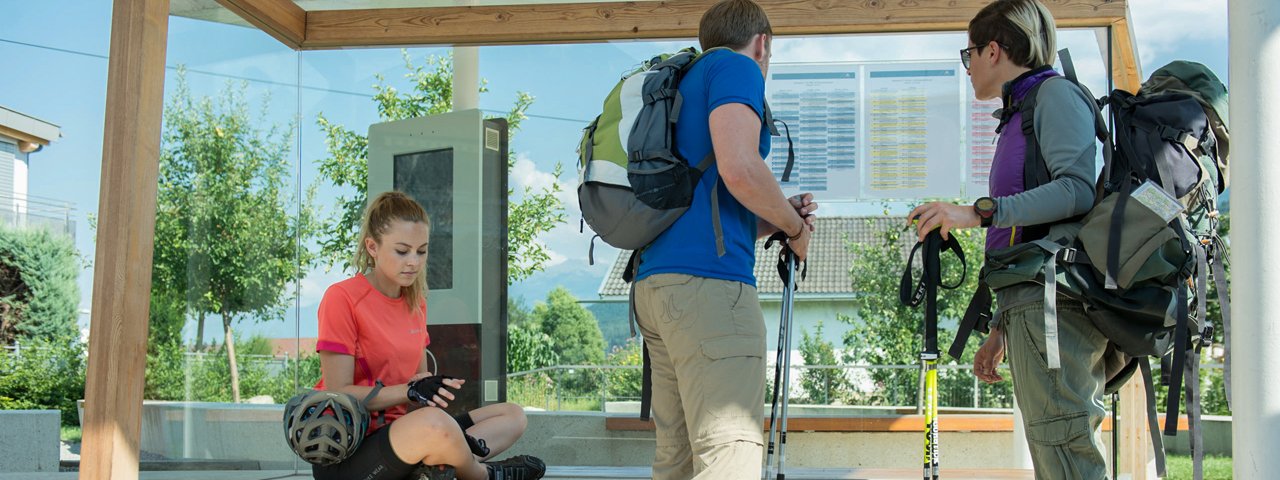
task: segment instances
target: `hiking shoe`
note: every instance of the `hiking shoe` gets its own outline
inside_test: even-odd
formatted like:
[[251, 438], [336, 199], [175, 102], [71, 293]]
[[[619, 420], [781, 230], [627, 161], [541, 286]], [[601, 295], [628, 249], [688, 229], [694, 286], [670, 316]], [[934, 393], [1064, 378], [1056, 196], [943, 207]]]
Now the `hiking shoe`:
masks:
[[446, 465], [419, 465], [408, 478], [411, 480], [456, 480], [456, 472], [453, 466]]
[[484, 463], [489, 473], [489, 480], [537, 480], [542, 478], [546, 470], [545, 463], [537, 457], [526, 455], [520, 455], [500, 461]]

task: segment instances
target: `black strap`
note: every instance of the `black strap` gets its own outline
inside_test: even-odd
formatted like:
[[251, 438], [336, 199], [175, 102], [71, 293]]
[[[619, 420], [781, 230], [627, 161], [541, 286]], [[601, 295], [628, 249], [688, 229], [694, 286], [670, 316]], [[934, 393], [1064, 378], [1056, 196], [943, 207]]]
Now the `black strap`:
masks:
[[[376, 396], [384, 386], [383, 382], [379, 379], [377, 379], [372, 389], [361, 402], [361, 404], [367, 406], [372, 399], [376, 397]], [[371, 412], [372, 416], [377, 417], [378, 421], [378, 426], [381, 427], [385, 425], [385, 410], [380, 410]]]
[[[1201, 425], [1201, 408], [1199, 392], [1199, 355], [1192, 355], [1186, 363], [1185, 370], [1186, 379], [1185, 384], [1186, 406], [1189, 428], [1189, 445], [1192, 452], [1193, 462], [1193, 480], [1203, 480], [1203, 464], [1204, 450]], [[1171, 394], [1175, 390], [1170, 390]]]
[[1124, 224], [1124, 211], [1129, 200], [1132, 183], [1132, 177], [1126, 176], [1119, 191], [1114, 209], [1112, 213], [1111, 220], [1109, 227], [1105, 265], [1105, 289], [1119, 289], [1117, 278], [1120, 267], [1119, 257], [1120, 253], [1121, 237]]
[[970, 335], [975, 329], [985, 334], [989, 332], [988, 324], [991, 318], [992, 292], [985, 280], [980, 274], [977, 289], [972, 297], [964, 315], [958, 327], [954, 341], [949, 349], [948, 354], [957, 360], [960, 360]]
[[642, 348], [643, 352], [642, 359], [642, 387], [640, 413], [641, 420], [649, 420], [651, 415], [652, 397], [653, 386], [652, 385], [652, 373], [649, 349], [646, 344], [642, 342]]
[[[769, 251], [775, 243], [779, 244], [782, 248], [776, 268], [780, 279], [783, 285], [791, 284], [790, 279], [791, 271], [787, 268], [786, 259], [788, 254], [795, 255], [788, 243], [788, 238], [785, 232], [779, 231], [770, 236], [765, 242], [764, 249]], [[798, 264], [801, 281], [807, 279], [807, 260]], [[799, 281], [794, 283], [797, 292], [799, 288]]]
[[[790, 176], [794, 166], [795, 157], [792, 137], [789, 132], [789, 126], [783, 121], [778, 119], [774, 119], [773, 122], [782, 124], [785, 132], [788, 146], [788, 155], [787, 160], [782, 177], [781, 182], [785, 183], [790, 181]], [[776, 136], [776, 126], [773, 130]]]
[[[925, 305], [925, 326], [924, 353], [935, 355], [939, 353], [937, 342], [938, 325], [937, 310], [937, 288], [955, 289], [962, 285], [967, 274], [967, 266], [962, 247], [953, 235], [943, 241], [939, 229], [928, 232], [923, 242], [918, 242], [909, 256], [899, 288], [900, 300], [906, 306], [917, 307], [923, 301]], [[960, 281], [955, 285], [945, 285], [941, 283], [941, 272], [940, 253], [944, 249], [954, 252], [964, 267]], [[922, 259], [922, 274], [920, 282], [912, 288], [912, 267], [916, 253], [923, 248], [924, 253]]]
[[1150, 361], [1145, 358], [1137, 358], [1138, 362], [1145, 388], [1148, 425], [1156, 462], [1157, 475], [1162, 478], [1166, 475], [1166, 459], [1163, 444], [1163, 440], [1158, 423], [1156, 405], [1156, 399], [1151, 370]]
[[1168, 390], [1166, 410], [1166, 418], [1164, 431], [1167, 436], [1176, 436], [1179, 413], [1180, 391], [1182, 386], [1183, 372], [1188, 355], [1192, 354], [1189, 343], [1188, 308], [1188, 298], [1187, 287], [1183, 284], [1176, 288], [1175, 303], [1176, 318], [1175, 335], [1175, 347], [1172, 353], [1172, 364], [1170, 370], [1170, 381]]

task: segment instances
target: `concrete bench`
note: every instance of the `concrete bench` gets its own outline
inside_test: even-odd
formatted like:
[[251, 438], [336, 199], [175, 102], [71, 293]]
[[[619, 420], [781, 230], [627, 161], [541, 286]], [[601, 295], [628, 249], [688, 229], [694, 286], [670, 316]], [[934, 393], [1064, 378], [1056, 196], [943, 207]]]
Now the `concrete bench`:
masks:
[[60, 412], [56, 410], [9, 410], [0, 412], [0, 453], [0, 472], [57, 472], [59, 468], [60, 430]]

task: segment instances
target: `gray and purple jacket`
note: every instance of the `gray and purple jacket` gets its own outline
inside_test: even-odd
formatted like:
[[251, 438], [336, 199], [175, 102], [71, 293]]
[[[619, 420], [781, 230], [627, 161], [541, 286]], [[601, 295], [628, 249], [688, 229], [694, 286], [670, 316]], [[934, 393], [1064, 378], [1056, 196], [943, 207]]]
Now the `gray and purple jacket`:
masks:
[[[1097, 172], [1094, 113], [1090, 106], [1093, 100], [1077, 87], [1047, 66], [1027, 72], [1004, 85], [1004, 109], [1016, 108], [1033, 87], [1043, 82], [1037, 93], [1033, 129], [1051, 181], [1030, 190], [1024, 188], [1023, 174], [1027, 143], [1021, 127], [1022, 113], [1015, 112], [1000, 133], [989, 179], [989, 195], [996, 200], [997, 209], [987, 233], [986, 250], [990, 252], [1023, 242], [1021, 231], [1028, 226], [1051, 224], [1047, 239], [1074, 239], [1081, 225], [1077, 222], [1055, 223], [1084, 214], [1092, 208], [1095, 194], [1094, 189]], [[996, 292], [1000, 310], [1043, 298], [1043, 287], [1033, 283], [1009, 287]]]
[[[1033, 122], [1035, 134], [1051, 178], [1051, 182], [1029, 191], [1025, 190], [1023, 174], [1027, 153], [1027, 142], [1022, 130], [1022, 112], [1014, 112], [1002, 130], [997, 142], [989, 178], [989, 195], [997, 200], [997, 209], [993, 224], [988, 230], [986, 244], [987, 252], [1021, 243], [1023, 227], [1061, 221], [1087, 212], [1093, 205], [1096, 149], [1093, 115], [1088, 102], [1093, 101], [1069, 81], [1052, 80], [1060, 75], [1047, 66], [1027, 72], [1005, 85], [1004, 106], [1006, 110], [1017, 108], [1033, 87], [1047, 81], [1038, 91]], [[1050, 240], [1062, 237], [1051, 234]]]

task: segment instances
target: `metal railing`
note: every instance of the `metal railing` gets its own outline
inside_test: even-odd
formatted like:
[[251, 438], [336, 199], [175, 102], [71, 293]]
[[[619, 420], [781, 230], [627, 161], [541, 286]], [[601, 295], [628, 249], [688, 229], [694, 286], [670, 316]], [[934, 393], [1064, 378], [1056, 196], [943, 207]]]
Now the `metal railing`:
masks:
[[[812, 410], [817, 414], [834, 414], [853, 407], [875, 408], [880, 411], [919, 411], [922, 405], [921, 369], [919, 364], [898, 365], [793, 365], [789, 397], [792, 407], [825, 407]], [[524, 406], [556, 411], [634, 411], [637, 405], [625, 405], [640, 400], [641, 366], [564, 365], [507, 374], [508, 399]], [[939, 365], [939, 406], [945, 408], [982, 409], [1010, 409], [1013, 405], [1012, 385], [1007, 367], [1001, 369], [1006, 381], [993, 384], [982, 382], [974, 375], [972, 365]], [[771, 365], [765, 372], [766, 403], [772, 389], [773, 369]], [[1204, 374], [1221, 373], [1222, 364], [1205, 363], [1200, 366]], [[1208, 382], [1202, 382], [1202, 388], [1208, 388]]]
[[73, 218], [75, 210], [73, 203], [56, 199], [32, 195], [0, 195], [0, 224], [8, 225], [19, 228], [44, 228], [54, 232], [66, 234], [74, 241], [76, 224]]

